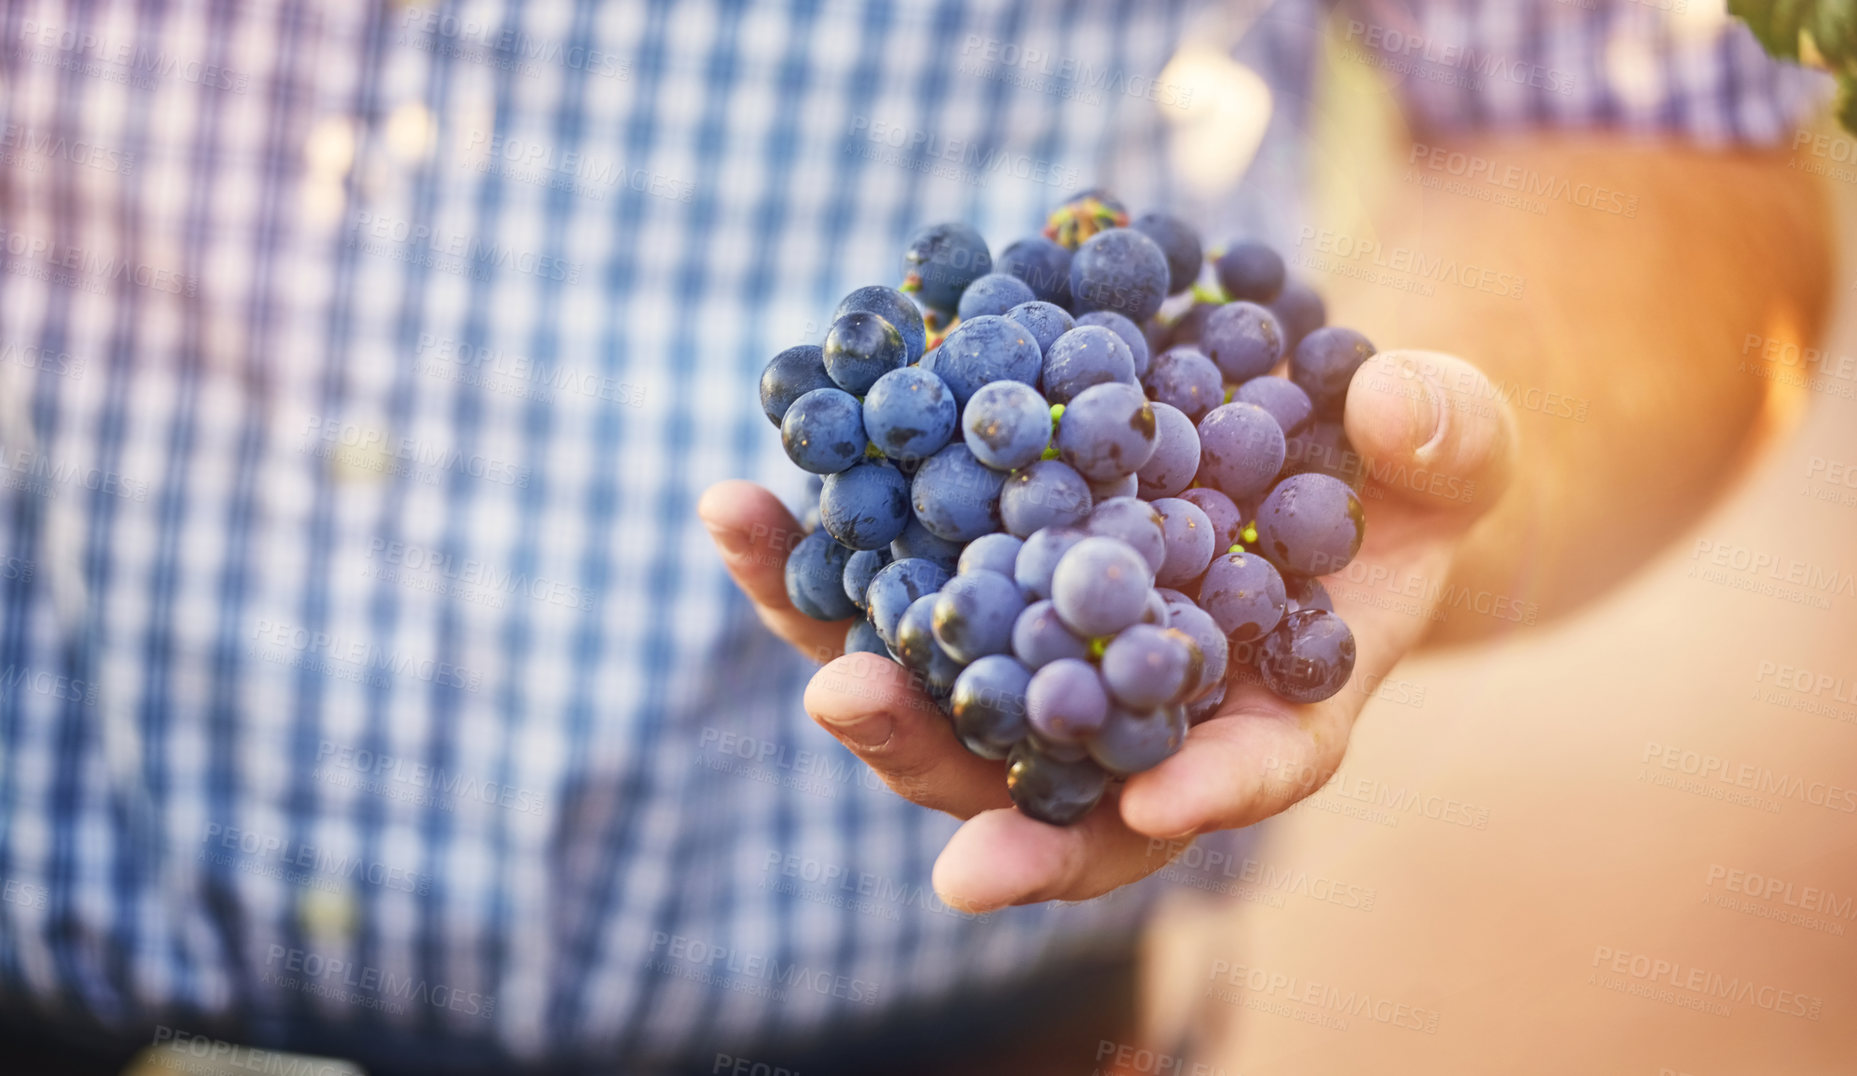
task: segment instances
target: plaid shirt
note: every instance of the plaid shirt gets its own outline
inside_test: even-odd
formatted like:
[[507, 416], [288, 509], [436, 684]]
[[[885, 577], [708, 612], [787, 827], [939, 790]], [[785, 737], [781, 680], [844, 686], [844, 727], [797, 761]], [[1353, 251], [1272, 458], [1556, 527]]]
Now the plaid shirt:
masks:
[[[754, 399], [757, 371], [778, 347], [822, 335], [821, 319], [850, 287], [897, 278], [900, 243], [921, 222], [967, 218], [998, 243], [1033, 231], [1055, 200], [1096, 183], [1233, 233], [1291, 238], [1302, 112], [1321, 12], [1299, 0], [1231, 5], [1221, 19], [1162, 3], [505, 3], [23, 2], [0, 15], [0, 998], [64, 1022], [236, 1029], [247, 1041], [318, 1046], [345, 1034], [357, 1053], [461, 1043], [476, 1056], [650, 1060], [721, 1050], [950, 992], [1127, 937], [1147, 901], [1142, 894], [969, 918], [938, 905], [927, 874], [954, 822], [903, 803], [809, 721], [798, 704], [810, 667], [761, 631], [712, 554], [691, 507], [712, 480], [749, 475], [793, 494], [801, 488]], [[1412, 3], [1352, 8], [1330, 29], [1341, 54], [1384, 70], [1429, 127], [1616, 126], [1729, 142], [1781, 139], [1819, 84], [1766, 63], [1744, 33], [1668, 20], [1645, 4]], [[1249, 172], [1214, 192], [1176, 187], [1170, 154], [1208, 101], [1162, 73], [1184, 38], [1236, 54], [1273, 86], [1275, 109]]]

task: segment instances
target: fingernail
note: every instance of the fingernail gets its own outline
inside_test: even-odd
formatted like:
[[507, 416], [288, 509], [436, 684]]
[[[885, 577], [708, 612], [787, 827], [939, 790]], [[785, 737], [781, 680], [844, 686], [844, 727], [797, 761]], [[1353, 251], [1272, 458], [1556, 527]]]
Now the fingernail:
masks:
[[1444, 441], [1448, 411], [1442, 387], [1438, 382], [1436, 370], [1408, 356], [1402, 359], [1405, 376], [1417, 382], [1419, 391], [1413, 394], [1413, 429], [1429, 432], [1425, 440], [1418, 445], [1413, 454], [1418, 461], [1425, 463]]
[[745, 552], [747, 545], [747, 536], [737, 529], [715, 524], [705, 520], [704, 525], [715, 543], [730, 557], [739, 557]]
[[894, 718], [888, 712], [849, 714], [842, 720], [835, 718], [822, 718], [822, 722], [827, 725], [834, 734], [856, 748], [871, 749], [884, 745], [891, 737], [894, 726]]

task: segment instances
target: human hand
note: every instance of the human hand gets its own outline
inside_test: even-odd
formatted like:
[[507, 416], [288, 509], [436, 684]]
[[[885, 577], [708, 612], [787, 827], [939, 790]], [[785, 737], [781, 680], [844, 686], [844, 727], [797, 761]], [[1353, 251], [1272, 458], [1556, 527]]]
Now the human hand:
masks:
[[1011, 807], [1001, 763], [971, 755], [904, 667], [873, 654], [840, 655], [847, 622], [819, 623], [793, 609], [784, 590], [784, 556], [801, 533], [790, 515], [769, 492], [745, 482], [722, 483], [707, 492], [698, 509], [735, 577], [770, 630], [826, 665], [807, 687], [807, 712], [908, 799], [965, 820], [935, 864], [934, 887], [947, 904], [970, 913], [1045, 900], [1081, 900], [1100, 895], [1156, 872], [1200, 833], [1246, 826], [1279, 813], [1321, 787], [1341, 764], [1353, 725], [1370, 692], [1423, 635], [1461, 539], [1505, 489], [1514, 451], [1514, 421], [1483, 374], [1461, 359], [1434, 353], [1392, 350], [1375, 356], [1359, 369], [1349, 390], [1345, 427], [1368, 469], [1365, 541], [1346, 574], [1351, 578], [1419, 580], [1421, 595], [1409, 604], [1372, 603], [1348, 584], [1330, 588], [1336, 609], [1355, 634], [1357, 659], [1349, 687], [1319, 704], [1295, 705], [1275, 697], [1234, 659], [1227, 696], [1217, 714], [1193, 727], [1179, 752], [1110, 793], [1082, 822], [1063, 828], [1036, 821]]

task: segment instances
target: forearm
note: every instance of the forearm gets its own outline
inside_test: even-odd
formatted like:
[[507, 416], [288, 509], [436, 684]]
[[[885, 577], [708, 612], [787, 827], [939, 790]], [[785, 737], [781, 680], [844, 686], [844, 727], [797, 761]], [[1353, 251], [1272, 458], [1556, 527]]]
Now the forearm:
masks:
[[[1717, 154], [1587, 136], [1476, 141], [1449, 146], [1464, 158], [1402, 151], [1363, 216], [1306, 230], [1294, 257], [1330, 294], [1335, 321], [1367, 327], [1380, 346], [1416, 347], [1465, 355], [1489, 373], [1516, 418], [1518, 457], [1513, 484], [1472, 533], [1448, 583], [1451, 593], [1487, 596], [1489, 601], [1445, 602], [1432, 641], [1457, 641], [1565, 612], [1613, 585], [1704, 512], [1734, 473], [1762, 411], [1769, 383], [1750, 370], [1749, 337], [1809, 342], [1822, 327], [1831, 265], [1828, 212], [1815, 180], [1787, 168], [1784, 155]], [[1367, 255], [1343, 253], [1364, 241], [1376, 245]]]

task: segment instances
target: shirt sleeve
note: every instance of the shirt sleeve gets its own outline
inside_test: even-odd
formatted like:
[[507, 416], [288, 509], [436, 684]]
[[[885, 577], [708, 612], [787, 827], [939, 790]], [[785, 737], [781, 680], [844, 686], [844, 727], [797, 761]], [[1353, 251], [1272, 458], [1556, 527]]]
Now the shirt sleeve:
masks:
[[1785, 141], [1827, 102], [1834, 86], [1829, 76], [1768, 57], [1745, 25], [1719, 10], [1720, 0], [1682, 0], [1346, 0], [1339, 8], [1334, 37], [1340, 60], [1377, 67], [1399, 95], [1416, 130], [1432, 133], [1554, 129], [1604, 129], [1645, 136], [1676, 137], [1706, 146], [1769, 145]]

